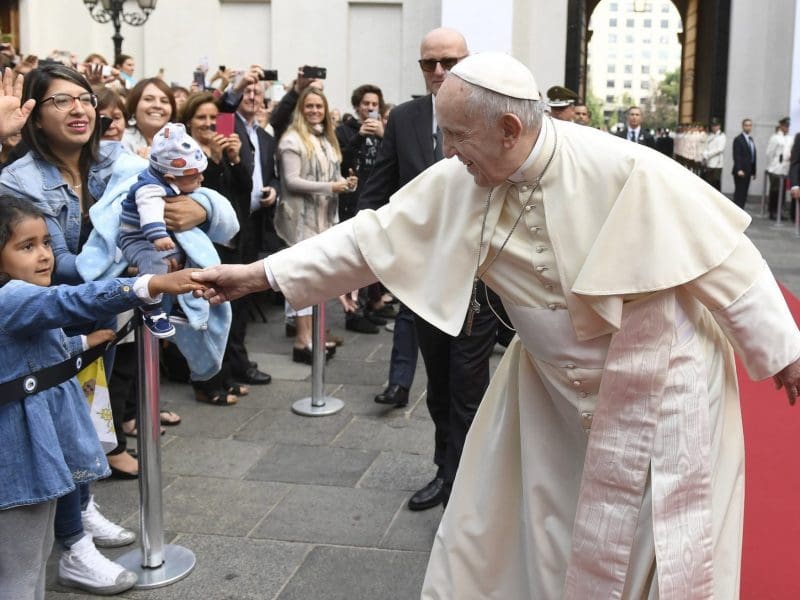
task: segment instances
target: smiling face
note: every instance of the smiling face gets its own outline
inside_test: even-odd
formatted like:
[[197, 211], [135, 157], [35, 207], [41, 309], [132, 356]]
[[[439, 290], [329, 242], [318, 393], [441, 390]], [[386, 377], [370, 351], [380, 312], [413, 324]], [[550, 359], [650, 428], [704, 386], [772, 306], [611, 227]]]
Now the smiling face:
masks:
[[[41, 101], [35, 125], [40, 128], [51, 146], [69, 151], [82, 147], [89, 141], [94, 130], [96, 118], [96, 109], [77, 100], [73, 101], [69, 109], [65, 111], [59, 110], [52, 101]], [[43, 98], [49, 98], [56, 94], [66, 94], [73, 97], [87, 94], [87, 90], [72, 82], [61, 79], [53, 79]]]
[[115, 141], [120, 141], [125, 131], [126, 121], [123, 113], [118, 106], [113, 105], [104, 109], [100, 110], [100, 114], [108, 117], [112, 119], [111, 124], [103, 135], [101, 139]]
[[365, 93], [363, 96], [356, 110], [359, 120], [362, 122], [368, 118], [370, 113], [374, 111], [378, 112], [380, 103], [379, 100], [379, 96], [375, 93]]
[[521, 163], [514, 164], [509, 154], [509, 143], [513, 141], [508, 138], [501, 120], [490, 126], [481, 118], [475, 118], [467, 114], [465, 98], [467, 92], [463, 82], [454, 76], [450, 76], [443, 84], [437, 97], [436, 108], [437, 122], [443, 134], [443, 145], [444, 155], [449, 158], [454, 156], [464, 164], [478, 186], [485, 187], [493, 186], [503, 182]]
[[325, 105], [321, 96], [310, 92], [306, 97], [303, 104], [302, 109], [303, 116], [309, 126], [312, 126], [324, 123], [325, 117]]
[[264, 91], [261, 83], [257, 82], [244, 87], [242, 99], [237, 110], [246, 121], [251, 122], [255, 118], [260, 106], [263, 106]]
[[150, 132], [154, 133], [166, 124], [172, 116], [172, 111], [170, 99], [165, 93], [153, 84], [148, 84], [144, 88], [140, 99], [135, 110], [135, 119], [140, 130], [144, 133]]
[[193, 138], [202, 145], [209, 145], [213, 139], [215, 132], [213, 128], [216, 124], [217, 116], [219, 111], [213, 102], [207, 102], [197, 107], [197, 109], [188, 124], [189, 129]]
[[46, 287], [50, 285], [54, 264], [54, 259], [49, 234], [43, 218], [25, 216], [14, 225], [12, 235], [0, 252], [0, 273], [4, 273], [12, 279], [24, 281], [36, 285]]

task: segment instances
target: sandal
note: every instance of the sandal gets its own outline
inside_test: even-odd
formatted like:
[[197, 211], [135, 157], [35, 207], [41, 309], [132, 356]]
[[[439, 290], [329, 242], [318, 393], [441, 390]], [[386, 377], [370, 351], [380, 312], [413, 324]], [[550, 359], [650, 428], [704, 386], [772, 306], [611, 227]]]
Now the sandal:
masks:
[[160, 424], [166, 426], [176, 426], [180, 424], [182, 419], [178, 414], [173, 411], [169, 410], [160, 410]]
[[[131, 420], [123, 423], [122, 428], [124, 434], [128, 437], [136, 438], [138, 434], [138, 430], [136, 426], [136, 420]], [[160, 429], [160, 433], [162, 436], [165, 435], [166, 431], [165, 427], [161, 425]]]
[[240, 397], [249, 395], [249, 389], [245, 384], [232, 383], [225, 386], [227, 393]]
[[195, 389], [194, 392], [196, 401], [209, 404], [221, 406], [230, 406], [235, 404], [239, 401], [236, 395], [227, 393], [227, 391], [223, 389], [216, 390], [212, 392], [200, 389]]

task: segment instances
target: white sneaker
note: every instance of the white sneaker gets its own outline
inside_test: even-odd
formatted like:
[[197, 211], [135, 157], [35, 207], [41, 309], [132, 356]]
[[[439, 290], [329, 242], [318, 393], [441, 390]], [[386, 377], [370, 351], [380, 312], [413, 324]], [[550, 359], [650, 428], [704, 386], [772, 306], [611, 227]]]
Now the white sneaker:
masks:
[[84, 535], [79, 541], [61, 555], [58, 570], [58, 582], [62, 585], [80, 589], [97, 594], [107, 595], [116, 594], [131, 588], [137, 583], [137, 575], [102, 555], [95, 546], [90, 535]]
[[97, 504], [93, 501], [95, 497], [91, 496], [88, 504], [85, 510], [81, 511], [81, 518], [83, 527], [86, 533], [92, 537], [97, 547], [112, 548], [128, 545], [135, 541], [136, 537], [135, 533], [120, 526], [110, 521], [99, 512]]

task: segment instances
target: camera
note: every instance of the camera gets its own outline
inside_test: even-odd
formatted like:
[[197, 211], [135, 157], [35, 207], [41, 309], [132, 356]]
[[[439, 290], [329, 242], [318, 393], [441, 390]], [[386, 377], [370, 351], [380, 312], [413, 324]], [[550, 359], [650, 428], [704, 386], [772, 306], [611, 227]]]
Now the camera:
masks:
[[272, 70], [262, 69], [262, 73], [259, 78], [259, 80], [264, 81], [278, 81], [278, 70]]
[[193, 82], [197, 84], [201, 91], [205, 89], [205, 75], [203, 71], [193, 71]]
[[101, 71], [103, 77], [107, 77], [111, 76], [112, 72], [112, 70], [111, 66], [107, 65], [103, 65]]
[[309, 66], [304, 66], [302, 69], [302, 76], [307, 79], [326, 79], [327, 69], [323, 67]]
[[368, 118], [373, 119], [379, 119], [380, 117], [380, 115], [378, 111], [376, 110], [372, 110], [374, 111], [370, 111], [368, 115]]

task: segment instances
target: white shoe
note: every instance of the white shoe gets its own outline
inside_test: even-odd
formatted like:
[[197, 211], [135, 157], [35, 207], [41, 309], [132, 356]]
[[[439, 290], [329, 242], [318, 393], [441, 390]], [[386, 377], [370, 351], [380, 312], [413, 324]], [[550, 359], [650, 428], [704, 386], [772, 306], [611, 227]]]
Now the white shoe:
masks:
[[135, 541], [136, 537], [135, 533], [120, 526], [110, 521], [99, 512], [98, 507], [94, 501], [94, 497], [92, 495], [85, 510], [81, 511], [81, 518], [83, 527], [86, 533], [90, 535], [93, 539], [94, 543], [97, 547], [112, 548], [128, 545]]
[[58, 570], [58, 582], [62, 585], [80, 589], [96, 594], [107, 595], [116, 594], [131, 588], [137, 583], [137, 575], [105, 557], [98, 551], [93, 542], [91, 536], [87, 534], [61, 555]]

